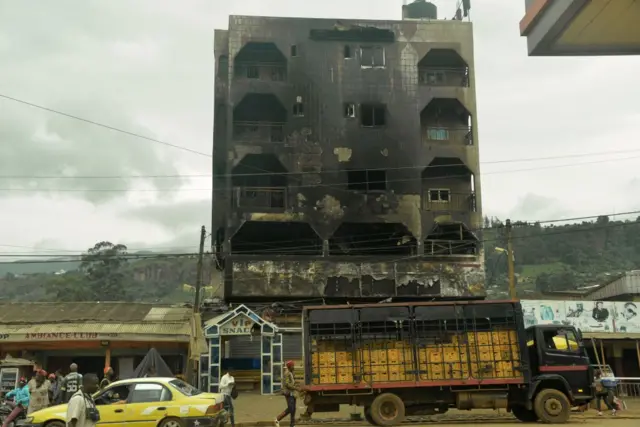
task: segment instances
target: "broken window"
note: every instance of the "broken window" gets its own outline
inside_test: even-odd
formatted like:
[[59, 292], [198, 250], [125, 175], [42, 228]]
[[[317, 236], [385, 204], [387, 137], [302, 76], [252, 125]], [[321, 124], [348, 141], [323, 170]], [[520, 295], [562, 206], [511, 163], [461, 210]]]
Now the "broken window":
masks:
[[365, 68], [376, 67], [384, 67], [385, 63], [385, 55], [384, 48], [380, 46], [366, 46], [360, 48], [361, 56], [361, 67]]
[[419, 83], [423, 85], [438, 86], [469, 87], [469, 67], [461, 56], [454, 49], [432, 49], [418, 62], [418, 69]]
[[219, 57], [218, 66], [218, 77], [222, 80], [227, 80], [228, 76], [229, 66], [228, 57], [223, 55]]
[[478, 251], [478, 238], [468, 228], [465, 224], [458, 222], [451, 222], [449, 223], [436, 223], [431, 231], [427, 236], [424, 243], [424, 251], [425, 255], [437, 256], [454, 255], [476, 255]]
[[258, 79], [260, 76], [259, 68], [257, 66], [251, 65], [252, 66], [247, 66], [246, 71], [247, 69], [247, 75], [246, 77], [250, 79]]
[[291, 45], [290, 50], [290, 56], [293, 57], [297, 57], [297, 45]]
[[352, 46], [346, 45], [344, 47], [344, 58], [346, 59], [350, 59], [352, 58], [351, 47]]
[[246, 221], [231, 239], [231, 253], [239, 255], [271, 255], [280, 254], [303, 255], [322, 255], [323, 247], [323, 242], [308, 223], [296, 222], [254, 221]]
[[345, 103], [344, 106], [344, 117], [348, 118], [352, 118], [356, 117], [356, 108], [355, 104], [351, 103]]
[[396, 223], [365, 223], [345, 222], [340, 225], [329, 240], [329, 255], [349, 255], [353, 256], [374, 255], [414, 255], [417, 251], [417, 244], [416, 240], [404, 224]]
[[232, 179], [234, 206], [248, 210], [277, 209], [282, 209], [286, 208], [287, 171], [274, 154], [247, 154], [232, 170]]
[[361, 107], [361, 122], [362, 126], [367, 127], [378, 127], [386, 125], [386, 109], [384, 105], [364, 104]]
[[348, 172], [348, 190], [369, 192], [370, 191], [385, 191], [387, 186], [386, 171], [382, 170], [352, 170]]
[[432, 202], [446, 203], [450, 202], [451, 198], [451, 194], [449, 189], [429, 189], [428, 191], [429, 197], [429, 201]]
[[304, 117], [304, 106], [302, 102], [296, 102], [293, 106], [293, 115], [296, 117]]

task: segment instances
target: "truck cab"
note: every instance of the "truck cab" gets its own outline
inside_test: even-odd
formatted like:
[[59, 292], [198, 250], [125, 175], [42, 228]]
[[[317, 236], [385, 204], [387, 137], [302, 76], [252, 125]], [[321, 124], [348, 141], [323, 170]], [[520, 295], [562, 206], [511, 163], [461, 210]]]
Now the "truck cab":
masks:
[[552, 387], [565, 392], [570, 401], [576, 405], [587, 403], [594, 398], [593, 384], [594, 380], [594, 371], [582, 341], [581, 333], [573, 327], [560, 325], [539, 325], [526, 328], [527, 344], [529, 355], [531, 378], [531, 386], [529, 391], [533, 396], [540, 387], [547, 388]]

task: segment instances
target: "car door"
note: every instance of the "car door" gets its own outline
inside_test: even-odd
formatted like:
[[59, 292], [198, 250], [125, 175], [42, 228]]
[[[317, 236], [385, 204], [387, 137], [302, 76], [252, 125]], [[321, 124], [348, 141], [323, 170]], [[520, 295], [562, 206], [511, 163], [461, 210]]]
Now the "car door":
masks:
[[[133, 427], [156, 427], [160, 421], [170, 415], [169, 412], [173, 409], [171, 405], [173, 397], [169, 389], [162, 384], [155, 382], [144, 382], [134, 384], [128, 399], [127, 408], [129, 415], [129, 424]], [[173, 411], [171, 415], [176, 416], [177, 411]]]
[[124, 427], [128, 420], [129, 416], [127, 412], [126, 402], [129, 396], [131, 385], [129, 384], [119, 385], [108, 387], [104, 390], [96, 395], [94, 399], [98, 410], [100, 414], [100, 420], [99, 424], [107, 424], [111, 427]]

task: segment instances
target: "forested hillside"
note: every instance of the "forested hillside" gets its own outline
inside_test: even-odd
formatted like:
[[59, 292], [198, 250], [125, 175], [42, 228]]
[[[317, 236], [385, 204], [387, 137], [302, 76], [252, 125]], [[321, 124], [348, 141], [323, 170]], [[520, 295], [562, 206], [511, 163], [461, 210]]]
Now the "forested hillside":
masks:
[[[21, 300], [127, 300], [134, 301], [183, 302], [194, 300], [188, 285], [194, 286], [196, 275], [196, 260], [194, 256], [176, 257], [150, 253], [128, 254], [124, 246], [101, 241], [74, 262], [20, 263], [2, 263], [3, 272], [0, 278], [0, 299]], [[615, 275], [627, 270], [640, 269], [640, 217], [634, 221], [615, 221], [600, 216], [597, 221], [566, 225], [544, 224], [514, 224], [513, 235], [518, 292], [521, 297], [535, 297], [546, 291], [574, 289], [603, 282]], [[495, 249], [507, 247], [505, 232], [501, 220], [486, 218], [483, 230], [478, 233], [484, 243], [487, 290], [490, 298], [500, 298], [507, 296], [507, 260], [505, 254]], [[204, 274], [206, 284], [210, 281], [211, 262], [207, 260]]]

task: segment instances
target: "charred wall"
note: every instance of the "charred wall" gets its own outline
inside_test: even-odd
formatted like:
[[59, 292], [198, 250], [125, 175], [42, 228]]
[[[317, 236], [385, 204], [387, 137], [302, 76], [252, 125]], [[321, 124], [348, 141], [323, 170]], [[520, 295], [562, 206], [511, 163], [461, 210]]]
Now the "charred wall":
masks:
[[[231, 16], [228, 31], [216, 31], [216, 93], [215, 98], [213, 223], [215, 250], [224, 273], [225, 297], [240, 298], [254, 294], [253, 286], [272, 298], [315, 296], [331, 293], [377, 297], [407, 292], [416, 296], [481, 294], [482, 254], [478, 231], [482, 218], [481, 209], [472, 32], [471, 23], [456, 21], [358, 21]], [[436, 288], [423, 285], [437, 279], [443, 270], [460, 277]], [[408, 274], [415, 276], [415, 286], [403, 284]], [[290, 256], [303, 256], [296, 261], [285, 260]], [[367, 269], [378, 269], [376, 275], [368, 274]], [[282, 230], [276, 223], [290, 224]]]

